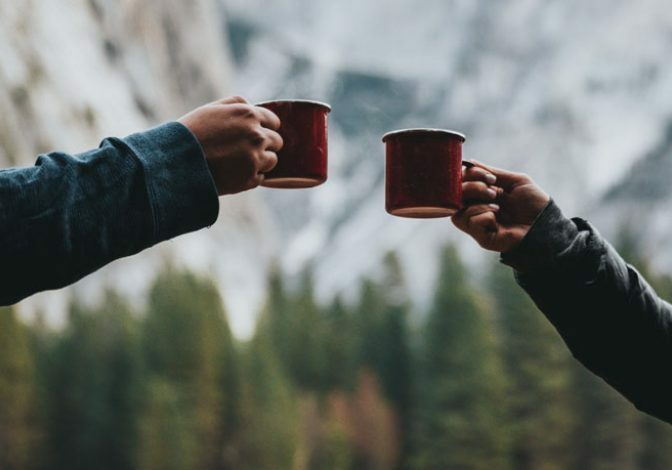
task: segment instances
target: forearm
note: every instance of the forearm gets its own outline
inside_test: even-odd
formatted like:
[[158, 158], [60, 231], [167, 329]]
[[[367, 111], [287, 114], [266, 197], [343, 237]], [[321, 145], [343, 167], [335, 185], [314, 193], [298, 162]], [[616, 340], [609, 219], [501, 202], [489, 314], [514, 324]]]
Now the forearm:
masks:
[[0, 304], [10, 304], [41, 290], [57, 288], [70, 284], [115, 259], [136, 253], [163, 240], [212, 224], [217, 217], [218, 205], [217, 194], [198, 143], [185, 127], [177, 123], [171, 123], [122, 139], [107, 139], [98, 149], [75, 156], [57, 153], [41, 156], [34, 167], [0, 171], [0, 255], [2, 278], [0, 285]]
[[640, 409], [672, 422], [672, 406], [669, 402], [672, 386], [668, 365], [672, 357], [672, 312], [669, 305], [661, 300], [641, 276], [619, 256], [613, 248], [586, 222], [579, 219], [567, 220], [552, 203], [541, 215], [524, 241], [515, 251], [502, 257], [503, 262], [515, 266], [517, 280], [557, 329], [576, 358], [626, 396]]

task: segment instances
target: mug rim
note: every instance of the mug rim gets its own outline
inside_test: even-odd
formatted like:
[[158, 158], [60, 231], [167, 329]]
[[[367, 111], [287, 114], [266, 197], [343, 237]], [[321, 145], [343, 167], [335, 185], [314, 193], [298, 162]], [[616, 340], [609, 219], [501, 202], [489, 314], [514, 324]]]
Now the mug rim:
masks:
[[447, 135], [460, 138], [464, 143], [466, 140], [465, 134], [455, 131], [446, 129], [430, 128], [408, 128], [406, 129], [400, 129], [388, 132], [383, 135], [382, 140], [384, 143], [389, 138], [393, 136], [404, 134], [423, 133], [431, 133]]
[[307, 104], [319, 106], [325, 108], [329, 113], [332, 109], [330, 105], [324, 102], [319, 101], [315, 100], [301, 99], [274, 99], [272, 100], [268, 100], [260, 102], [255, 104], [255, 106], [261, 106], [269, 104], [278, 103], [290, 103]]

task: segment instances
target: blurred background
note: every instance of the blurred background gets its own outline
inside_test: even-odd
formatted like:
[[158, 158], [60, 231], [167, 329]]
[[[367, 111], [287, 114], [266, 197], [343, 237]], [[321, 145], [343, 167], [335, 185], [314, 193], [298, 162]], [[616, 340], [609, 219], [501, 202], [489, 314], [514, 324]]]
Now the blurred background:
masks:
[[644, 273], [666, 299], [672, 298], [672, 246], [669, 242], [672, 165], [672, 11], [662, 0], [518, 0], [334, 1], [321, 0], [62, 0], [0, 0], [0, 164], [4, 167], [31, 165], [39, 153], [61, 150], [74, 153], [95, 147], [106, 136], [123, 136], [175, 118], [201, 104], [234, 93], [254, 102], [277, 98], [308, 98], [331, 103], [329, 182], [315, 189], [295, 191], [262, 189], [222, 199], [218, 224], [114, 263], [67, 289], [37, 295], [0, 314], [0, 468], [164, 468], [391, 469], [395, 468], [672, 469], [672, 433], [667, 425], [646, 417], [578, 366], [550, 326], [515, 284], [510, 273], [443, 219], [421, 221], [389, 217], [384, 211], [382, 133], [402, 127], [443, 127], [466, 132], [465, 157], [530, 174], [551, 194], [568, 215], [586, 217]]

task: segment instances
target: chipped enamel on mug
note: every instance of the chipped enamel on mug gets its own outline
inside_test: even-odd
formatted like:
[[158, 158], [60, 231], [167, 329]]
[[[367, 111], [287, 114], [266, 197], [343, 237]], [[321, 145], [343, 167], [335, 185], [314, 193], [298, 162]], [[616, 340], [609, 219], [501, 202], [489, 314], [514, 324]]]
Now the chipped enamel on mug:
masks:
[[421, 128], [392, 131], [383, 136], [383, 141], [386, 145], [386, 167], [385, 171], [386, 203], [386, 211], [392, 215], [411, 218], [434, 218], [451, 216], [462, 207], [462, 166], [474, 166], [468, 162], [462, 162], [462, 145], [466, 139], [464, 134], [450, 130]]
[[306, 188], [320, 185], [327, 180], [328, 144], [328, 115], [331, 110], [329, 105], [318, 101], [302, 100], [274, 100], [256, 104], [275, 113], [281, 121], [281, 126], [278, 132], [282, 137], [284, 144], [282, 149], [277, 153], [278, 162], [275, 168], [266, 174], [261, 185], [265, 187], [276, 188]]

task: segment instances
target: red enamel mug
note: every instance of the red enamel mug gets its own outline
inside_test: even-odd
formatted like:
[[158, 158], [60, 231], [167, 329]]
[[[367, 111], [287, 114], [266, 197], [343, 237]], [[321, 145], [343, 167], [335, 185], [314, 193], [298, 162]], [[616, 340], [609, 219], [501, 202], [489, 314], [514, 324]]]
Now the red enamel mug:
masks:
[[278, 153], [278, 163], [273, 170], [265, 174], [262, 186], [274, 188], [306, 188], [321, 185], [327, 178], [328, 136], [328, 126], [327, 117], [332, 108], [327, 104], [315, 101], [303, 100], [275, 100], [256, 104], [273, 112], [280, 118], [281, 126], [278, 132], [282, 136], [284, 144], [282, 149]]
[[451, 216], [462, 207], [462, 166], [470, 167], [474, 164], [462, 161], [462, 145], [466, 139], [462, 133], [449, 130], [425, 128], [421, 129], [406, 129], [389, 132], [383, 136], [383, 141], [386, 145], [386, 212], [396, 216], [414, 218], [431, 218]]

